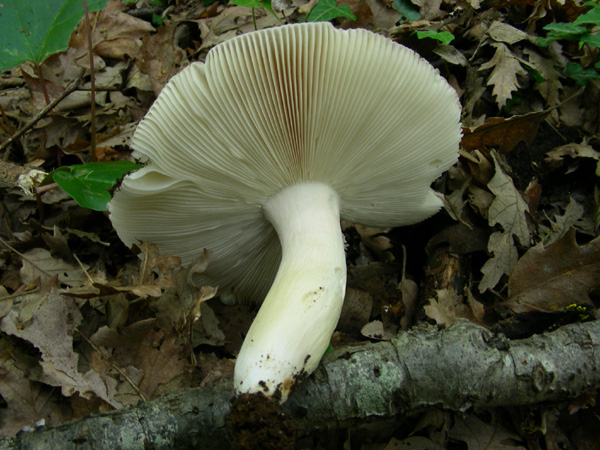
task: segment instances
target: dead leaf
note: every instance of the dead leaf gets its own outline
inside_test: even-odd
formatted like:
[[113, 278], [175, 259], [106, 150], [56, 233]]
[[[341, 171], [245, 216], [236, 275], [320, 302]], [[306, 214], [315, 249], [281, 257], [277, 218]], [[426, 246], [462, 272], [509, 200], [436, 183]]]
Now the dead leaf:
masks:
[[525, 450], [525, 446], [515, 444], [523, 441], [522, 438], [516, 433], [506, 428], [503, 424], [495, 419], [490, 425], [472, 414], [464, 418], [457, 418], [455, 424], [449, 432], [448, 437], [466, 443], [468, 450], [482, 450], [486, 449], [503, 450]]
[[528, 205], [519, 191], [515, 188], [511, 178], [503, 172], [494, 154], [496, 173], [487, 185], [495, 197], [488, 210], [488, 224], [493, 227], [498, 223], [503, 228], [503, 232], [495, 232], [491, 234], [488, 243], [488, 251], [494, 255], [484, 264], [480, 272], [484, 273], [478, 289], [481, 293], [496, 286], [502, 276], [510, 274], [518, 258], [518, 254], [513, 237], [516, 237], [522, 246], [529, 247], [530, 243], [530, 233], [526, 215], [528, 211]]
[[528, 250], [516, 265], [509, 279], [508, 285], [510, 298], [503, 304], [516, 314], [532, 311], [539, 311], [550, 312], [563, 309], [572, 304], [592, 304], [589, 295], [590, 291], [600, 285], [600, 236], [583, 246], [577, 244], [575, 238], [575, 231], [571, 231], [562, 238], [546, 249], [542, 243]]
[[494, 256], [485, 262], [481, 269], [483, 276], [479, 284], [479, 292], [482, 293], [489, 289], [494, 288], [500, 280], [503, 275], [510, 274], [513, 268], [516, 264], [518, 260], [518, 252], [514, 244], [513, 237], [509, 233], [501, 232], [494, 232], [490, 237], [488, 243], [488, 251]]
[[520, 86], [517, 75], [527, 75], [527, 71], [523, 68], [515, 55], [502, 43], [491, 44], [496, 48], [496, 52], [490, 61], [480, 66], [479, 70], [493, 69], [487, 81], [488, 86], [493, 86], [492, 94], [496, 97], [498, 105], [501, 108], [505, 106], [508, 99], [512, 98], [512, 93], [517, 90]]
[[544, 161], [548, 164], [550, 168], [554, 170], [563, 165], [567, 156], [574, 159], [579, 158], [589, 158], [598, 161], [596, 168], [596, 175], [600, 177], [600, 152], [596, 151], [590, 145], [584, 144], [578, 144], [572, 143], [557, 147], [547, 153]]
[[47, 282], [52, 276], [57, 276], [60, 283], [69, 286], [75, 287], [84, 284], [87, 280], [84, 272], [79, 265], [68, 263], [59, 258], [54, 258], [48, 250], [41, 248], [35, 248], [24, 253], [23, 263], [20, 273], [23, 282], [25, 285], [34, 283], [37, 279], [41, 278], [42, 282]]
[[369, 339], [387, 341], [391, 339], [396, 333], [391, 333], [385, 329], [383, 324], [380, 320], [376, 320], [364, 325], [361, 329], [361, 334]]
[[40, 372], [37, 357], [25, 354], [13, 345], [9, 339], [0, 338], [0, 394], [7, 405], [0, 408], [0, 436], [11, 436], [25, 428], [34, 429], [40, 422], [44, 425], [49, 426], [57, 424], [67, 419], [63, 414], [62, 408], [57, 405], [57, 396], [54, 389], [32, 380], [31, 374]]
[[469, 320], [479, 322], [483, 314], [483, 305], [475, 301], [471, 295], [470, 305], [463, 303], [463, 296], [459, 295], [452, 289], [445, 289], [441, 290], [436, 290], [436, 294], [437, 298], [428, 298], [429, 304], [424, 306], [425, 313], [429, 318], [434, 320], [438, 325], [448, 327], [455, 323], [457, 318], [465, 318]]
[[530, 245], [530, 235], [529, 226], [527, 220], [528, 206], [522, 195], [515, 187], [511, 178], [503, 172], [495, 155], [493, 155], [496, 172], [493, 178], [488, 184], [488, 188], [496, 197], [490, 206], [488, 214], [488, 222], [490, 226], [501, 225], [504, 231], [515, 236], [521, 245], [527, 247]]
[[44, 370], [38, 381], [54, 386], [61, 387], [63, 395], [70, 396], [77, 393], [88, 399], [92, 393], [117, 409], [121, 404], [115, 399], [116, 389], [116, 382], [110, 378], [103, 378], [97, 373], [91, 370], [84, 374], [78, 371], [79, 357], [73, 350], [73, 332], [82, 320], [81, 313], [71, 298], [59, 294], [56, 288], [52, 288], [49, 293], [38, 304], [38, 308], [32, 311], [30, 319], [28, 315], [22, 316], [19, 310], [15, 308], [0, 321], [0, 330], [10, 335], [16, 336], [29, 342], [39, 349], [42, 354], [42, 360], [40, 364]]
[[487, 34], [493, 39], [498, 42], [506, 43], [511, 45], [522, 40], [528, 39], [528, 34], [504, 22], [498, 21], [494, 21], [487, 30]]
[[569, 203], [566, 207], [563, 215], [555, 215], [553, 221], [549, 218], [551, 226], [547, 234], [544, 238], [544, 246], [548, 247], [563, 237], [582, 217], [584, 213], [584, 207], [578, 203], [571, 197]]
[[468, 151], [479, 150], [486, 152], [490, 146], [498, 149], [502, 152], [510, 152], [518, 143], [523, 142], [527, 145], [531, 145], [536, 136], [540, 124], [545, 120], [550, 111], [542, 111], [519, 116], [514, 116], [508, 119], [497, 117], [488, 118], [484, 124], [471, 131], [465, 130], [461, 143], [461, 147]]
[[162, 89], [173, 75], [179, 72], [188, 61], [186, 52], [181, 48], [175, 44], [176, 40], [175, 35], [177, 29], [177, 25], [173, 23], [167, 23], [166, 25], [159, 27], [155, 34], [146, 34], [143, 39], [139, 54], [136, 61], [142, 73], [149, 75], [152, 83], [154, 93], [158, 95]]

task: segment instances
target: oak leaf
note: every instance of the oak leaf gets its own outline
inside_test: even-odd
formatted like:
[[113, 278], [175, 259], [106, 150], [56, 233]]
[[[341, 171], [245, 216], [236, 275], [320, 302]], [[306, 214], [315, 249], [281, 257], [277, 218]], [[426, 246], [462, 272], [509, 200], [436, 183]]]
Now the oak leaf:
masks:
[[527, 75], [527, 71], [522, 66], [517, 58], [503, 43], [491, 44], [496, 48], [496, 52], [490, 61], [481, 65], [479, 70], [493, 69], [487, 81], [488, 86], [493, 86], [492, 94], [496, 97], [498, 105], [501, 108], [505, 106], [508, 99], [512, 98], [512, 93], [520, 87], [517, 75]]
[[508, 285], [510, 298], [503, 304], [516, 313], [522, 313], [532, 311], [550, 312], [563, 309], [572, 304], [592, 304], [589, 295], [591, 290], [600, 286], [600, 236], [585, 245], [579, 247], [575, 238], [575, 231], [572, 230], [554, 244], [546, 248], [540, 243], [526, 252], [516, 265], [509, 279]]

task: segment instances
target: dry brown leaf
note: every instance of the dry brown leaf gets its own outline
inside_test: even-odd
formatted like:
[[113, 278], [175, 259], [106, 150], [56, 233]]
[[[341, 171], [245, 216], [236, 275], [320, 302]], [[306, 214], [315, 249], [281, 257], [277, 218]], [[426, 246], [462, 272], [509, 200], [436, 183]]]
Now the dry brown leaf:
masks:
[[188, 379], [189, 373], [189, 364], [186, 357], [185, 343], [175, 335], [170, 333], [168, 334], [161, 330], [152, 330], [141, 343], [138, 349], [135, 367], [144, 372], [139, 384], [139, 389], [150, 398], [154, 398], [159, 395], [190, 384]]
[[504, 22], [498, 21], [494, 21], [487, 30], [487, 34], [493, 39], [498, 42], [503, 42], [509, 44], [514, 44], [519, 41], [528, 39], [528, 34]]
[[495, 156], [494, 157], [496, 173], [488, 185], [495, 197], [488, 210], [488, 223], [492, 227], [498, 224], [503, 228], [503, 232], [495, 232], [491, 234], [488, 243], [488, 251], [494, 255], [483, 266], [481, 271], [484, 275], [479, 285], [479, 291], [483, 292], [496, 286], [502, 276], [510, 274], [518, 258], [518, 254], [513, 237], [517, 238], [520, 244], [525, 247], [530, 246], [530, 233], [526, 215], [528, 207], [520, 192], [515, 188], [511, 178], [503, 172]]
[[492, 94], [496, 97], [498, 105], [501, 108], [505, 106], [508, 99], [512, 98], [512, 93], [517, 90], [520, 86], [517, 75], [527, 75], [527, 71], [522, 67], [517, 57], [502, 43], [491, 44], [496, 48], [496, 52], [490, 61], [480, 66], [479, 70], [493, 69], [487, 81], [488, 86], [493, 86]]
[[177, 29], [177, 25], [173, 23], [169, 23], [160, 27], [156, 34], [146, 34], [143, 39], [139, 54], [136, 61], [142, 73], [148, 74], [152, 83], [154, 92], [157, 96], [172, 76], [179, 72], [188, 61], [186, 52], [181, 48], [175, 44], [176, 40], [175, 35]]
[[504, 231], [515, 236], [521, 245], [527, 247], [530, 245], [530, 232], [527, 220], [528, 206], [522, 195], [515, 187], [511, 178], [504, 173], [494, 154], [495, 170], [495, 174], [488, 184], [488, 188], [496, 196], [490, 207], [488, 213], [488, 224], [492, 227], [497, 224], [501, 225]]
[[115, 399], [116, 389], [116, 382], [110, 378], [103, 378], [97, 373], [91, 370], [83, 374], [78, 370], [79, 356], [73, 349], [73, 332], [82, 320], [81, 313], [71, 298], [59, 294], [56, 288], [52, 288], [48, 294], [44, 296], [41, 302], [34, 302], [39, 306], [23, 314], [16, 307], [0, 321], [0, 330], [10, 335], [16, 336], [29, 342], [39, 349], [42, 354], [41, 364], [43, 371], [38, 381], [54, 386], [61, 387], [63, 395], [70, 396], [76, 393], [86, 398], [94, 394], [117, 409], [121, 404]]
[[478, 291], [482, 293], [489, 289], [494, 288], [500, 280], [503, 275], [510, 274], [513, 268], [516, 264], [518, 260], [518, 252], [514, 244], [513, 238], [511, 234], [503, 232], [495, 232], [490, 235], [488, 243], [488, 251], [494, 256], [485, 262], [481, 269], [483, 276], [479, 284]]
[[23, 264], [20, 273], [22, 280], [25, 285], [33, 284], [36, 280], [41, 278], [43, 283], [48, 281], [52, 276], [57, 276], [60, 283], [69, 286], [80, 286], [87, 281], [85, 274], [79, 265], [68, 263], [59, 258], [54, 258], [48, 250], [41, 248], [35, 248], [24, 253]]
[[449, 432], [448, 436], [453, 439], [466, 443], [468, 450], [482, 450], [486, 449], [503, 450], [525, 450], [525, 446], [516, 444], [524, 441], [518, 434], [507, 428], [500, 420], [495, 420], [490, 424], [483, 421], [473, 414], [463, 418], [457, 417], [454, 425]]
[[488, 147], [498, 148], [501, 152], [510, 152], [518, 143], [523, 142], [527, 145], [531, 144], [535, 138], [540, 124], [545, 120], [550, 111], [542, 111], [519, 116], [514, 116], [508, 119], [497, 117], [488, 118], [484, 124], [471, 131], [465, 130], [464, 135], [461, 141], [461, 147], [468, 151], [479, 150], [487, 153]]
[[574, 159], [579, 158], [588, 158], [597, 160], [596, 175], [600, 177], [600, 152], [596, 151], [590, 145], [584, 144], [578, 144], [572, 143], [557, 147], [547, 153], [544, 159], [551, 169], [555, 169], [563, 165], [567, 156]]
[[437, 298], [428, 298], [429, 304], [424, 306], [425, 313], [429, 318], [434, 320], [439, 325], [447, 327], [451, 326], [458, 318], [465, 318], [469, 320], [479, 322], [483, 314], [483, 305], [476, 301], [470, 295], [469, 304], [465, 304], [462, 299], [462, 296], [457, 294], [453, 289], [445, 289], [441, 290], [436, 290], [436, 294]]
[[570, 231], [561, 239], [546, 249], [541, 243], [528, 250], [523, 257], [519, 260], [510, 276], [508, 285], [510, 298], [502, 303], [516, 313], [522, 313], [532, 311], [539, 311], [550, 312], [562, 309], [572, 304], [592, 304], [589, 295], [590, 291], [600, 285], [600, 236], [585, 245], [580, 246], [576, 243], [575, 231]]
[[553, 221], [548, 217], [551, 225], [547, 232], [547, 234], [544, 238], [544, 245], [547, 247], [553, 244], [565, 235], [582, 217], [584, 213], [584, 207], [578, 203], [571, 197], [569, 203], [566, 207], [563, 215], [555, 215]]
[[0, 343], [0, 394], [7, 406], [0, 408], [0, 436], [6, 436], [13, 435], [24, 428], [33, 429], [36, 425], [41, 423], [47, 426], [59, 423], [65, 419], [57, 405], [57, 395], [53, 389], [31, 380], [31, 373], [41, 372], [36, 358], [22, 352], [11, 343], [9, 339], [1, 338]]

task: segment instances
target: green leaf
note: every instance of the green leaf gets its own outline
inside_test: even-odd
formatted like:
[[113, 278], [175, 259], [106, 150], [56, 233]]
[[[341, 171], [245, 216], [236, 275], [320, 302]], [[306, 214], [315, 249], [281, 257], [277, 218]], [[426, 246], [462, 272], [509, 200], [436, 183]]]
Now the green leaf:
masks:
[[583, 4], [586, 6], [591, 6], [592, 9], [576, 18], [573, 23], [577, 25], [585, 24], [589, 24], [600, 25], [600, 4], [590, 1]]
[[310, 12], [306, 18], [306, 22], [312, 22], [329, 21], [338, 18], [348, 18], [352, 20], [356, 20], [356, 18], [349, 6], [345, 5], [337, 5], [336, 0], [320, 0]]
[[57, 169], [49, 174], [56, 183], [82, 207], [98, 211], [105, 211], [107, 208], [107, 204], [111, 199], [110, 190], [122, 176], [141, 167], [141, 165], [128, 161], [114, 161], [110, 162], [96, 162], [79, 165], [61, 167]]
[[277, 17], [277, 16], [273, 10], [271, 4], [271, 0], [231, 0], [231, 4], [232, 3], [238, 6], [254, 8], [259, 7], [265, 8], [270, 12]]
[[580, 42], [581, 43], [588, 44], [588, 45], [593, 47], [600, 48], [600, 34], [586, 34], [581, 37]]
[[412, 22], [417, 20], [421, 18], [420, 14], [417, 7], [408, 0], [394, 0], [393, 3], [394, 8], [405, 17], [407, 21]]
[[[39, 64], [49, 56], [53, 54], [67, 49], [70, 37], [84, 14], [82, 0], [1, 0], [0, 5], [0, 71], [7, 70], [28, 60]], [[95, 11], [102, 10], [109, 0], [87, 0], [88, 11]]]
[[581, 64], [569, 62], [566, 68], [568, 76], [574, 80], [575, 80], [578, 85], [582, 86], [586, 86], [588, 79], [600, 79], [600, 74], [595, 69], [591, 68], [584, 69]]
[[427, 30], [423, 31], [416, 31], [418, 39], [430, 38], [441, 42], [445, 44], [449, 44], [449, 43], [456, 38], [449, 32], [445, 31], [440, 32], [432, 30]]

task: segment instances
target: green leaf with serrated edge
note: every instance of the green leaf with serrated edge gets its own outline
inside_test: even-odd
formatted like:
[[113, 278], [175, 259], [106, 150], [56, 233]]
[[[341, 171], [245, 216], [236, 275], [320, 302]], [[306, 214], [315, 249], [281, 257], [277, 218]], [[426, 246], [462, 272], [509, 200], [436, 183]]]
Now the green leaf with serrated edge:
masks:
[[[53, 54], [67, 49], [70, 37], [84, 14], [82, 0], [0, 0], [0, 71], [9, 69], [29, 60], [39, 64], [49, 56]], [[88, 11], [98, 11], [103, 9], [109, 0], [87, 0]]]
[[407, 21], [412, 22], [417, 20], [421, 18], [419, 11], [418, 13], [418, 8], [414, 5], [408, 0], [393, 0], [393, 7], [407, 19]]
[[109, 191], [121, 177], [128, 173], [141, 167], [141, 165], [128, 161], [113, 161], [111, 162], [97, 162], [80, 165], [61, 167], [57, 169], [49, 174], [56, 183], [82, 207], [98, 211], [105, 211], [111, 198]]
[[585, 24], [589, 24], [600, 25], [600, 4], [592, 1], [584, 3], [584, 6], [591, 6], [592, 9], [576, 18], [573, 23], [577, 25]]
[[418, 39], [430, 38], [441, 42], [445, 44], [449, 44], [455, 38], [450, 32], [446, 31], [439, 32], [434, 30], [427, 30], [423, 31], [416, 31]]
[[277, 16], [273, 10], [271, 4], [271, 0], [231, 0], [231, 4], [232, 3], [238, 6], [254, 8], [259, 7], [267, 9], [270, 13], [271, 12], [276, 18]]
[[306, 22], [314, 22], [329, 21], [338, 18], [348, 18], [352, 20], [356, 20], [356, 18], [349, 6], [345, 5], [337, 5], [336, 0], [319, 0], [317, 4], [310, 12], [306, 18]]
[[576, 81], [577, 84], [584, 87], [589, 79], [600, 79], [600, 74], [595, 69], [591, 68], [584, 69], [581, 64], [569, 62], [566, 67], [567, 75], [571, 78]]

